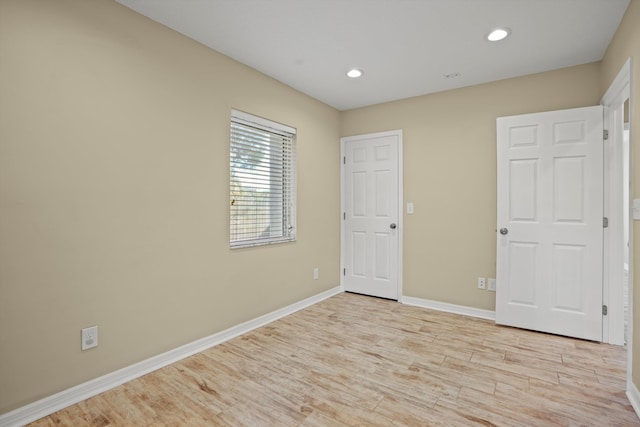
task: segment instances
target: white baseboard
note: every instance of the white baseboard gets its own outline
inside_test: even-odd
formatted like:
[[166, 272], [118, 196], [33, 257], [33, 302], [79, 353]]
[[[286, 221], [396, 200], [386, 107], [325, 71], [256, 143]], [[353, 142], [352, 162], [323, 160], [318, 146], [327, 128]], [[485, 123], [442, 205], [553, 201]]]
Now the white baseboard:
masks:
[[232, 327], [220, 332], [174, 349], [164, 353], [65, 390], [4, 414], [0, 416], [0, 427], [7, 427], [22, 426], [122, 384], [222, 343], [305, 308], [342, 292], [339, 286], [270, 313]]
[[640, 392], [633, 382], [628, 381], [626, 394], [636, 414], [640, 417]]
[[412, 297], [403, 296], [401, 302], [404, 304], [440, 311], [446, 312], [495, 321], [495, 311], [480, 309], [471, 307], [452, 304], [436, 301]]

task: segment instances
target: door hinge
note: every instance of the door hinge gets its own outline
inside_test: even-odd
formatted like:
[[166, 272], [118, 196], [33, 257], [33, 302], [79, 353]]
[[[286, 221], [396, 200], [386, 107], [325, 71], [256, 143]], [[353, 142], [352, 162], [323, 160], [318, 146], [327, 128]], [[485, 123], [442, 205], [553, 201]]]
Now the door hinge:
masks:
[[346, 156], [344, 156], [343, 159], [343, 164], [347, 165], [346, 164]]
[[608, 228], [609, 226], [609, 219], [607, 217], [603, 217], [603, 228]]
[[603, 129], [603, 138], [604, 140], [608, 140], [609, 138], [609, 131], [605, 129], [604, 131]]
[[346, 212], [343, 212], [343, 220], [346, 220]]
[[605, 317], [608, 313], [608, 309], [607, 305], [603, 305], [602, 308], [602, 313]]
[[343, 271], [343, 276], [346, 276], [346, 268], [344, 268]]

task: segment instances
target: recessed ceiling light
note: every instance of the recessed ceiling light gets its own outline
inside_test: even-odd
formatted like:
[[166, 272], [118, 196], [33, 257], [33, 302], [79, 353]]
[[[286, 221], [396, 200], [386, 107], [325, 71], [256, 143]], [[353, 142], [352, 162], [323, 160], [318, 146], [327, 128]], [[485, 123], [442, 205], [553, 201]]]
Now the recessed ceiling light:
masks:
[[504, 28], [498, 28], [494, 30], [489, 34], [487, 36], [487, 40], [492, 41], [499, 41], [504, 39], [510, 35], [511, 31], [512, 30], [506, 27], [502, 27]]
[[362, 76], [363, 75], [363, 71], [359, 69], [353, 68], [355, 69], [352, 69], [347, 72], [347, 76], [351, 78], [357, 78]]

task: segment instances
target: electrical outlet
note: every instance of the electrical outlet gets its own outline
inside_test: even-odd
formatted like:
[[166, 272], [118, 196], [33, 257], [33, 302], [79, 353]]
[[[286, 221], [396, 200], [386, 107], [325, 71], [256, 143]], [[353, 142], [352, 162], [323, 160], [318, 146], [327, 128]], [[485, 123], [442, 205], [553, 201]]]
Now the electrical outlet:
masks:
[[478, 278], [478, 280], [477, 285], [478, 289], [485, 289], [486, 287], [486, 279], [484, 278]]
[[496, 279], [492, 278], [489, 278], [488, 281], [488, 290], [491, 291], [495, 292], [496, 290]]
[[313, 271], [313, 278], [314, 280], [318, 280], [319, 278], [319, 268], [314, 268]]
[[97, 347], [98, 343], [98, 326], [93, 326], [81, 330], [81, 347], [82, 351], [87, 350], [91, 348]]

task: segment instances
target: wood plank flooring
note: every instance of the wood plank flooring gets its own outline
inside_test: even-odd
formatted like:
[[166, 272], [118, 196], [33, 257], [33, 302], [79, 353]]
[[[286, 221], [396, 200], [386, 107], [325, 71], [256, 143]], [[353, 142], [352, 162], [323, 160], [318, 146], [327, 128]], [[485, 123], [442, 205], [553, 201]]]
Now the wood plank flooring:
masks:
[[497, 326], [493, 322], [403, 305], [390, 301], [344, 293], [336, 296], [252, 332], [101, 394], [35, 422], [31, 426], [178, 426], [527, 426], [640, 426], [640, 422], [625, 395], [625, 348]]

